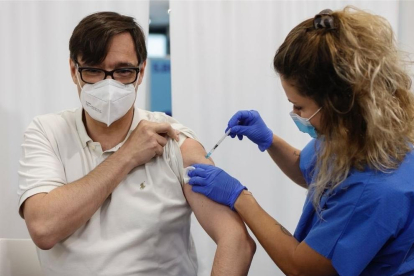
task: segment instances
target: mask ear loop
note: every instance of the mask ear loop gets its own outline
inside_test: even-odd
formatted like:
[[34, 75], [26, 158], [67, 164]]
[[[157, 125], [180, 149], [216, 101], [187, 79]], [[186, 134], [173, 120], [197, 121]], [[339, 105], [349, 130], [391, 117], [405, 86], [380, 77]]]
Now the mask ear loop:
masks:
[[321, 106], [311, 117], [307, 119], [308, 123], [315, 115], [316, 117], [316, 115], [322, 108]]
[[136, 92], [138, 85], [139, 79], [142, 67], [142, 63], [137, 67], [139, 68], [138, 77], [137, 75], [136, 85], [134, 85], [134, 89]]
[[[134, 85], [134, 89], [136, 92], [138, 85], [139, 79], [139, 75], [138, 75], [136, 83], [136, 85]], [[138, 74], [139, 74], [139, 73], [138, 72]]]

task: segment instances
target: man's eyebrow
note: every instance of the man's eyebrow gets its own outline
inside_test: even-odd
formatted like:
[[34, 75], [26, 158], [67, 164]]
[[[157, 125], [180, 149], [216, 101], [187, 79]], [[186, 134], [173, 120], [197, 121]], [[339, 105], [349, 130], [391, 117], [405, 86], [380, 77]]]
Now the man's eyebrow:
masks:
[[138, 67], [138, 65], [133, 64], [129, 62], [120, 62], [115, 64], [115, 68], [122, 67]]
[[[136, 65], [132, 63], [128, 62], [119, 62], [115, 64], [114, 68], [131, 67], [137, 67], [140, 65]], [[82, 65], [80, 64], [79, 63], [80, 67], [85, 67], [98, 68], [102, 68], [102, 64], [90, 65], [85, 63], [85, 64]]]
[[288, 100], [288, 101], [294, 104], [297, 104], [289, 99]]

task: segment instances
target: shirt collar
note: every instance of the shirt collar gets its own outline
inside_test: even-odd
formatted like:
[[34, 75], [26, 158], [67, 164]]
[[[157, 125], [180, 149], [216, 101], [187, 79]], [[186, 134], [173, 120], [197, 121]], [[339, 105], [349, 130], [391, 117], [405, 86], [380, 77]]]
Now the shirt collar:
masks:
[[[76, 128], [82, 144], [83, 149], [87, 146], [88, 142], [92, 141], [87, 132], [83, 121], [83, 108], [79, 108], [76, 112]], [[114, 147], [118, 148], [124, 144], [124, 143], [128, 138], [132, 132], [143, 118], [140, 118], [139, 113], [141, 113], [139, 109], [134, 107], [134, 111], [133, 120], [131, 124], [130, 128], [126, 137], [121, 143]]]
[[76, 110], [76, 126], [78, 134], [82, 144], [83, 149], [84, 148], [86, 147], [88, 142], [93, 140], [88, 136], [84, 123], [83, 122], [83, 108], [80, 108]]
[[141, 115], [140, 117], [139, 115], [140, 112], [139, 109], [134, 107], [134, 113], [132, 122], [126, 138], [124, 141], [127, 139], [132, 132], [137, 126], [142, 119], [143, 119]]

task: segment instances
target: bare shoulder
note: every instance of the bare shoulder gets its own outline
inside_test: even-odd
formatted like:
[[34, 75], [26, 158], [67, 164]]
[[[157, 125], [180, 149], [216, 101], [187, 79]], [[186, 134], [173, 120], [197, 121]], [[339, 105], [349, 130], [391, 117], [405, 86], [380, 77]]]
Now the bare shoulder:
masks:
[[[202, 145], [197, 141], [191, 138], [187, 138], [183, 143], [180, 148], [183, 160], [184, 167], [187, 167], [197, 163], [200, 163], [214, 165], [214, 163], [211, 158], [207, 159], [205, 158], [206, 152]], [[183, 187], [184, 193], [189, 203], [196, 215], [198, 211], [202, 211], [200, 206], [213, 205], [217, 205], [217, 203], [213, 202], [203, 195], [196, 193], [192, 191], [192, 187], [186, 183]]]
[[187, 138], [180, 147], [183, 159], [184, 167], [190, 166], [191, 165], [197, 163], [209, 164], [214, 165], [214, 163], [212, 159], [211, 158], [207, 159], [205, 158], [206, 152], [202, 145], [197, 141], [191, 138]]

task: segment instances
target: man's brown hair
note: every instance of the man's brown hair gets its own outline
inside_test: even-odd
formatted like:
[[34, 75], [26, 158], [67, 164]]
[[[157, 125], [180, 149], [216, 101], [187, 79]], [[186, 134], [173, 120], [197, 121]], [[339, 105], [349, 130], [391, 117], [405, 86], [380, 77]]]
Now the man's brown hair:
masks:
[[69, 42], [70, 57], [75, 63], [79, 63], [77, 59], [80, 54], [84, 63], [93, 66], [102, 63], [106, 57], [109, 44], [114, 35], [127, 32], [130, 33], [134, 42], [139, 64], [141, 64], [147, 59], [147, 52], [145, 42], [145, 37], [142, 28], [135, 22], [134, 18], [113, 12], [99, 12], [90, 15], [81, 20], [79, 24], [75, 28]]

